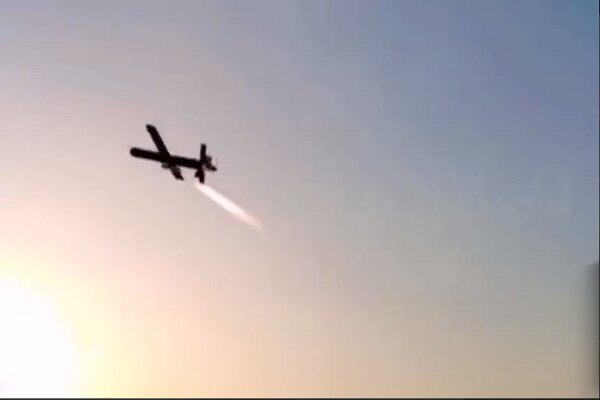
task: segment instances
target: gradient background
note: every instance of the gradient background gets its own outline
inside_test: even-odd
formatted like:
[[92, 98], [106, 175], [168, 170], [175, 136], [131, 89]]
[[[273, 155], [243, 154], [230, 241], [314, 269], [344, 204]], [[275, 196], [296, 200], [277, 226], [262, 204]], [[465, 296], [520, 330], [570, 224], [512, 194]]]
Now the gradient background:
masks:
[[[13, 279], [44, 293], [60, 310], [79, 349], [78, 395], [105, 396], [585, 396], [598, 391], [587, 383], [585, 283], [587, 267], [599, 259], [598, 1], [268, 1], [80, 2], [0, 1], [0, 279]], [[155, 164], [130, 158], [129, 146], [153, 148], [144, 124], [155, 123], [172, 153], [195, 157], [203, 140], [219, 162], [219, 173], [207, 176], [209, 183], [260, 218], [266, 228], [258, 232], [232, 218], [194, 190], [190, 180], [178, 182]]]

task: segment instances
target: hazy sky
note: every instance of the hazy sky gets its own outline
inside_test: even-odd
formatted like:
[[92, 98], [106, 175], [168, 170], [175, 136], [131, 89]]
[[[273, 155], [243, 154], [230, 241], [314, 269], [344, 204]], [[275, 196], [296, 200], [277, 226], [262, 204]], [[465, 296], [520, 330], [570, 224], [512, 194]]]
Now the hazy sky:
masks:
[[[78, 393], [90, 395], [301, 396], [581, 396], [583, 392], [582, 297], [583, 271], [599, 258], [598, 1], [162, 1], [0, 1], [0, 280], [12, 280], [42, 295], [58, 308], [77, 348]], [[218, 160], [220, 171], [207, 177], [209, 184], [255, 214], [265, 225], [260, 232], [227, 215], [194, 188], [190, 171], [181, 183], [154, 163], [131, 158], [129, 146], [153, 148], [144, 124], [155, 123], [172, 153], [196, 157], [201, 141]]]

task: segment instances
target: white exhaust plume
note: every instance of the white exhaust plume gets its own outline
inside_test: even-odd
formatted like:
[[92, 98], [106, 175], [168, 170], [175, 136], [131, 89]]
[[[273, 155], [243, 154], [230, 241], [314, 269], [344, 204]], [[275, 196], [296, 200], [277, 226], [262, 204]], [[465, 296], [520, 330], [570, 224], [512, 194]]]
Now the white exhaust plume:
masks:
[[235, 203], [223, 195], [212, 188], [197, 181], [196, 180], [195, 185], [198, 190], [204, 194], [218, 205], [231, 214], [239, 220], [258, 230], [262, 228], [261, 222]]

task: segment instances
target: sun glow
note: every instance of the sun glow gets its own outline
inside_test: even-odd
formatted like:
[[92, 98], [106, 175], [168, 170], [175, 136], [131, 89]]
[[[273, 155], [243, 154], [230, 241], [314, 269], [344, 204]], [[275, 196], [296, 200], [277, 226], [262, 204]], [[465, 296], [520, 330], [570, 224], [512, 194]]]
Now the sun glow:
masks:
[[0, 279], [0, 396], [5, 397], [51, 397], [74, 396], [77, 369], [75, 357], [76, 353], [74, 343], [66, 324], [61, 318], [53, 302], [38, 292], [30, 289], [16, 281]]

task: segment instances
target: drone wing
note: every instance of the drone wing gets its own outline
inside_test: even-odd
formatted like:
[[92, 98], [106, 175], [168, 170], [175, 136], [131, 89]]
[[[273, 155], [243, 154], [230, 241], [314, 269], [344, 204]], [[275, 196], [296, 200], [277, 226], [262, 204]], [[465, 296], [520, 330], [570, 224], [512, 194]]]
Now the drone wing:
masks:
[[146, 128], [157, 148], [159, 152], [166, 156], [170, 157], [170, 154], [161, 137], [156, 128], [152, 125], [146, 125]]

